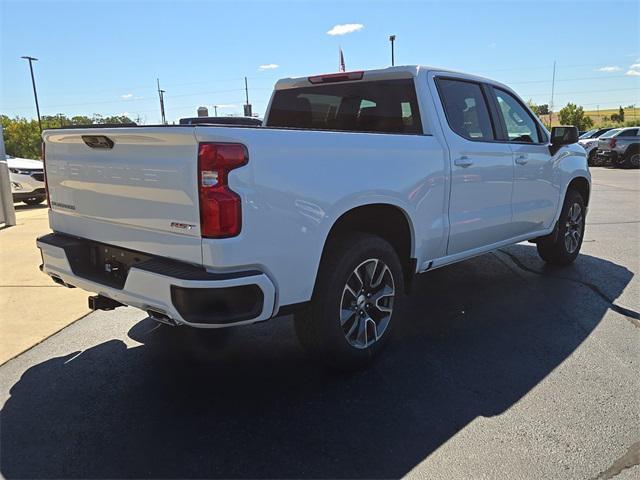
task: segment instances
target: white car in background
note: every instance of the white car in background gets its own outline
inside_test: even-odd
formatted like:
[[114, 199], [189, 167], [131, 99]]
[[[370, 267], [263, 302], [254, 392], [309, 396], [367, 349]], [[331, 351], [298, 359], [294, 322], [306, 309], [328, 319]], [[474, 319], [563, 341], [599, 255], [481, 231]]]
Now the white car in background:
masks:
[[599, 137], [603, 135], [613, 129], [615, 127], [609, 127], [605, 128], [594, 129], [590, 130], [581, 135], [578, 142], [585, 150], [587, 154], [588, 162], [589, 166], [594, 166], [596, 158], [598, 142]]
[[10, 174], [11, 189], [14, 202], [23, 202], [28, 205], [36, 205], [46, 201], [46, 194], [44, 178], [44, 165], [42, 161], [30, 159], [18, 158], [7, 155], [6, 158], [8, 167]]

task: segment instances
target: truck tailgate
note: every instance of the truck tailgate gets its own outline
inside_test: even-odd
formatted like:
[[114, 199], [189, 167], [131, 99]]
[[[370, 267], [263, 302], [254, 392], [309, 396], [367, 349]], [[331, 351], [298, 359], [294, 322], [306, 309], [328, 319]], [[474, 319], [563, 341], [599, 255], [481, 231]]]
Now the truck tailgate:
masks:
[[46, 171], [50, 200], [50, 222], [52, 230], [130, 249], [198, 264], [202, 263], [197, 181], [197, 156], [198, 144], [192, 126], [179, 127], [147, 127], [53, 130], [44, 132]]

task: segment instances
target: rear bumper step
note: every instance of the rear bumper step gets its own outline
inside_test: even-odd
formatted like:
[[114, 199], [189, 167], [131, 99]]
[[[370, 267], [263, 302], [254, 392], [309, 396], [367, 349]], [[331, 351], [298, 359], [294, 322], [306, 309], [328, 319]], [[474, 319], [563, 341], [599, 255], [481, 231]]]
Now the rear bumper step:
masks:
[[275, 287], [267, 275], [257, 270], [224, 273], [210, 272], [202, 267], [170, 259], [150, 255], [58, 233], [53, 233], [39, 238], [36, 242], [42, 253], [43, 261], [42, 271], [59, 283], [75, 286], [99, 295], [90, 299], [90, 308], [108, 310], [123, 305], [139, 308], [149, 313], [150, 317], [162, 322], [177, 325], [183, 324], [203, 328], [215, 328], [252, 323], [268, 319], [273, 315], [275, 300]]

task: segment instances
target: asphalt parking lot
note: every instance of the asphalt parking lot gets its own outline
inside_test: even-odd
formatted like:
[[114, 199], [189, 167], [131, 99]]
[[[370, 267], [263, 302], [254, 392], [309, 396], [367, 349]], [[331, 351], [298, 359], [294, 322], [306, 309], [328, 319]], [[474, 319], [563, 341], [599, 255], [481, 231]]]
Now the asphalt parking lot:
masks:
[[332, 477], [384, 478], [406, 476], [429, 479], [450, 478], [640, 478], [640, 281], [640, 171], [596, 168], [583, 253], [571, 268], [546, 268], [531, 244], [521, 244], [420, 276], [386, 352], [370, 369], [351, 375], [330, 373], [307, 361], [295, 339], [290, 317], [229, 331], [224, 335], [195, 335], [191, 331], [157, 325], [133, 308], [90, 314], [0, 368], [0, 471], [5, 478], [239, 477]]

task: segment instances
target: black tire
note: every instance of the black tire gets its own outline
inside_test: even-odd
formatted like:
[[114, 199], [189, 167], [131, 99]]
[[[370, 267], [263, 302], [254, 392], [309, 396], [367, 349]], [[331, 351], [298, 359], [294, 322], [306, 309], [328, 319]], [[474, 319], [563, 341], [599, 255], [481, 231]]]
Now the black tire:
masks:
[[584, 236], [585, 222], [585, 202], [581, 194], [576, 189], [571, 189], [567, 192], [561, 214], [556, 229], [549, 237], [542, 238], [537, 241], [537, 249], [538, 253], [543, 260], [548, 263], [558, 265], [569, 265], [576, 259], [579, 254]]
[[[320, 266], [311, 305], [303, 311], [296, 313], [294, 323], [297, 336], [303, 347], [312, 357], [330, 367], [342, 370], [355, 370], [368, 365], [384, 346], [390, 334], [403, 298], [404, 287], [401, 263], [393, 247], [385, 240], [377, 236], [360, 233], [352, 233], [336, 239], [328, 245]], [[393, 289], [393, 295], [383, 295], [372, 285], [378, 277], [381, 289], [387, 289], [390, 283]], [[350, 293], [347, 284], [355, 291], [360, 277], [365, 277], [356, 296]], [[388, 318], [379, 308], [388, 309], [391, 302], [391, 311]], [[341, 323], [342, 312], [348, 318]], [[350, 303], [351, 314], [344, 306]], [[377, 301], [370, 297], [378, 297]], [[348, 334], [354, 328], [354, 333]]]
[[625, 165], [625, 166], [629, 168], [636, 169], [640, 168], [640, 149], [636, 148], [636, 149], [631, 151], [626, 154]]
[[598, 161], [597, 160], [597, 148], [596, 150], [595, 148], [591, 150], [588, 155], [588, 165], [591, 166], [597, 166]]
[[42, 203], [46, 200], [44, 198], [31, 198], [27, 199], [24, 199], [23, 202], [24, 204], [32, 206], [37, 205]]
[[597, 167], [601, 167], [605, 165], [605, 163], [603, 159], [597, 154], [597, 150], [592, 160], [592, 166]]

